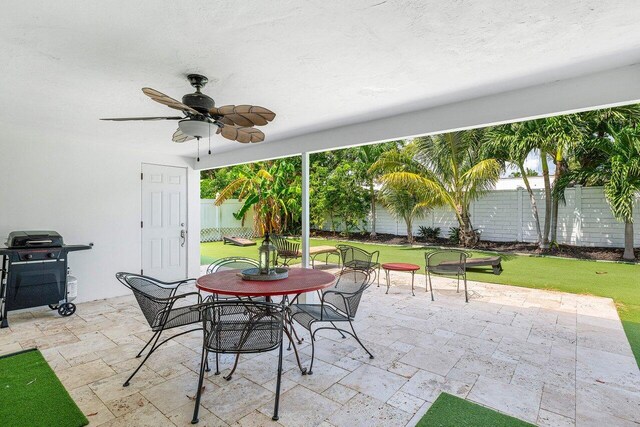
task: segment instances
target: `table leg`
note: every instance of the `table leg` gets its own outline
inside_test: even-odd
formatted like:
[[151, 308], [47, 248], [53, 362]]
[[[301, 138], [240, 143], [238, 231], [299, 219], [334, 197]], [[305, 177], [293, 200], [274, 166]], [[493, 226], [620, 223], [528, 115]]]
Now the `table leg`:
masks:
[[387, 289], [385, 294], [388, 294], [390, 286], [390, 277], [389, 270], [386, 269], [384, 270], [386, 275]]
[[412, 296], [415, 296], [414, 289], [414, 281], [415, 271], [411, 271], [412, 277]]

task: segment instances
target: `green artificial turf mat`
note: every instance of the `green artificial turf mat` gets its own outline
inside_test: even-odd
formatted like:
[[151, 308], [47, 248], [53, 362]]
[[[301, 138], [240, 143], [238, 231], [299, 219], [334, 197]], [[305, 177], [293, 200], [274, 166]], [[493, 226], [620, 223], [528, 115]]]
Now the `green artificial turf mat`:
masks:
[[34, 426], [78, 427], [87, 425], [88, 421], [72, 399], [42, 355], [39, 350], [34, 349], [0, 357], [0, 426]]
[[426, 413], [417, 424], [416, 427], [467, 427], [527, 427], [534, 425], [510, 416], [505, 415], [490, 409], [446, 393], [441, 393]]

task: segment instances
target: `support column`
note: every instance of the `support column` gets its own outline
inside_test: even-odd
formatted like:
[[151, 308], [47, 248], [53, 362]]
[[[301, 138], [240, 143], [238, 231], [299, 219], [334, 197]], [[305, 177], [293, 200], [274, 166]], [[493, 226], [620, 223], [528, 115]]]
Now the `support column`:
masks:
[[302, 215], [301, 224], [302, 222], [301, 241], [302, 265], [303, 268], [307, 268], [310, 266], [309, 251], [309, 237], [310, 233], [309, 212], [309, 153], [304, 151], [301, 155], [302, 159], [301, 195]]

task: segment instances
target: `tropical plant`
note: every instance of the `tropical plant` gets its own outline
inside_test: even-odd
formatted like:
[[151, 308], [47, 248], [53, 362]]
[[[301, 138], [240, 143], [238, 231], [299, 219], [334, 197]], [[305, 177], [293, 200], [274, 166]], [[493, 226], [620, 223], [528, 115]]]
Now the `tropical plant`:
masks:
[[515, 171], [510, 174], [509, 177], [513, 178], [530, 177], [534, 177], [539, 176], [539, 174], [537, 170], [526, 168], [524, 174], [520, 171]]
[[419, 230], [418, 232], [420, 237], [424, 239], [431, 240], [433, 240], [439, 237], [441, 229], [440, 227], [419, 226]]
[[415, 191], [416, 189], [411, 186], [386, 183], [381, 190], [380, 195], [380, 199], [383, 204], [391, 215], [397, 219], [404, 220], [406, 227], [408, 243], [412, 244], [414, 240], [413, 233], [413, 222], [415, 219], [422, 218], [427, 214], [430, 208], [430, 201], [428, 195], [421, 191]]
[[224, 188], [220, 192], [214, 203], [219, 206], [230, 198], [237, 197], [239, 201], [244, 202], [240, 210], [233, 214], [235, 218], [244, 222], [247, 212], [253, 208], [254, 212], [254, 230], [258, 235], [262, 235], [266, 232], [273, 233], [279, 233], [294, 225], [295, 219], [300, 218], [301, 207], [300, 198], [300, 183], [299, 166], [294, 158], [256, 164], [241, 165], [237, 172], [238, 176]]
[[449, 233], [448, 238], [451, 243], [458, 244], [460, 243], [460, 228], [458, 227], [450, 227], [449, 229]]
[[384, 153], [372, 167], [371, 171], [383, 173], [380, 179], [384, 184], [404, 186], [429, 195], [431, 204], [443, 204], [449, 206], [455, 214], [461, 229], [460, 236], [461, 243], [466, 246], [474, 245], [480, 239], [472, 226], [470, 215], [470, 204], [495, 185], [501, 170], [500, 162], [492, 158], [481, 158], [480, 148], [483, 130], [449, 132], [440, 135], [417, 138], [400, 150], [395, 150]]
[[591, 152], [598, 151], [603, 154], [604, 162], [588, 167], [583, 167], [565, 174], [558, 182], [555, 190], [559, 198], [563, 197], [565, 188], [573, 183], [586, 182], [603, 185], [605, 196], [615, 218], [625, 223], [625, 229], [624, 233], [625, 245], [623, 260], [635, 260], [634, 247], [633, 214], [633, 207], [636, 197], [640, 192], [640, 130], [635, 127], [626, 126], [617, 129], [613, 127], [609, 129], [603, 137], [596, 136], [585, 142], [585, 150]]

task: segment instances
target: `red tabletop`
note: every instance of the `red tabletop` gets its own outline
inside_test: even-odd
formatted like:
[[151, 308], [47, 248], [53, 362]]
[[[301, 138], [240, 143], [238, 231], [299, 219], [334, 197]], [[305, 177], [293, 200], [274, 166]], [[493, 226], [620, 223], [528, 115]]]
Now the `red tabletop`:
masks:
[[300, 268], [290, 268], [288, 278], [274, 281], [254, 281], [242, 279], [239, 275], [240, 270], [225, 270], [203, 276], [196, 280], [196, 287], [200, 290], [224, 295], [245, 296], [271, 296], [297, 294], [319, 290], [333, 285], [336, 279], [333, 274], [319, 270]]
[[384, 263], [386, 264], [382, 264], [382, 268], [386, 270], [399, 271], [415, 271], [420, 269], [420, 266], [416, 265], [417, 264], [403, 263]]

